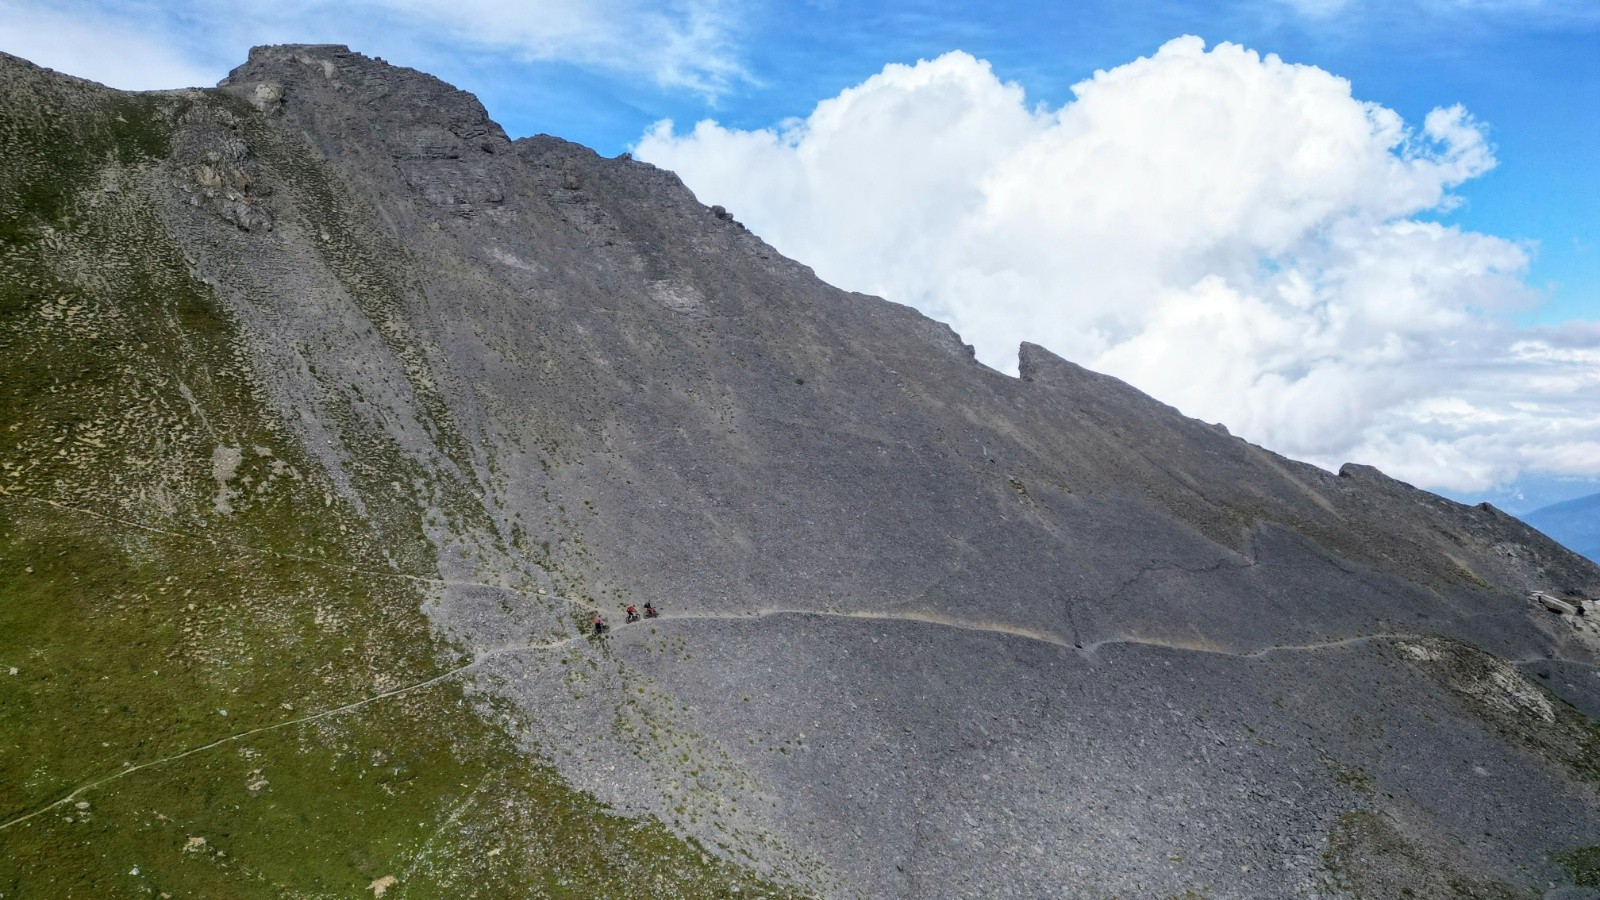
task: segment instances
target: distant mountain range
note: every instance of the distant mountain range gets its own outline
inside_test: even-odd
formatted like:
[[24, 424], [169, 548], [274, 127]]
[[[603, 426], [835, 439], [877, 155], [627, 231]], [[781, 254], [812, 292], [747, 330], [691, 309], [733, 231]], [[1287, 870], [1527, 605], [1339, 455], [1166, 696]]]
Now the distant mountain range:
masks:
[[1520, 517], [1527, 522], [1576, 552], [1593, 560], [1600, 560], [1600, 492], [1591, 495], [1543, 507]]

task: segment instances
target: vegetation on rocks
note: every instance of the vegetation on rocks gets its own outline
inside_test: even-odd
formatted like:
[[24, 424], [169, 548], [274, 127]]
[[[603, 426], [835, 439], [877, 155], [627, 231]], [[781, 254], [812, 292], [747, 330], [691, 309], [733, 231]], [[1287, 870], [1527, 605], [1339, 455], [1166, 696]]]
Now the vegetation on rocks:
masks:
[[619, 818], [516, 749], [489, 705], [470, 697], [453, 673], [472, 662], [433, 637], [419, 609], [428, 587], [430, 553], [414, 523], [376, 521], [350, 505], [263, 400], [236, 331], [206, 285], [193, 278], [142, 194], [162, 170], [172, 123], [207, 95], [121, 95], [8, 67], [0, 123], [0, 896], [351, 896], [385, 886], [385, 897], [484, 896], [755, 896], [775, 890], [650, 821]]
[[1600, 847], [1582, 847], [1556, 854], [1554, 858], [1565, 870], [1575, 885], [1590, 888], [1600, 888]]

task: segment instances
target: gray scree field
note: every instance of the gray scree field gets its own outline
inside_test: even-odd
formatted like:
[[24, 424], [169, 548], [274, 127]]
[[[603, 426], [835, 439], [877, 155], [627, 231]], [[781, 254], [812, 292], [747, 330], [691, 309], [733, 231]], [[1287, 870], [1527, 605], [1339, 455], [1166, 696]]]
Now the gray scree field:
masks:
[[[1599, 568], [1491, 507], [1464, 507], [1353, 464], [1334, 474], [1278, 456], [1027, 343], [1016, 379], [982, 366], [952, 330], [905, 306], [833, 288], [691, 194], [672, 173], [545, 136], [510, 141], [474, 98], [428, 76], [333, 46], [260, 47], [216, 89], [126, 95], [3, 58], [6, 372], [0, 559], [0, 687], [13, 711], [0, 720], [0, 895], [346, 896], [1309, 897], [1600, 897]], [[281, 813], [307, 846], [251, 840]], [[119, 575], [172, 539], [170, 570]], [[406, 752], [416, 761], [382, 793], [359, 794]], [[624, 625], [621, 608], [651, 600], [663, 618]], [[57, 572], [48, 561], [92, 540], [97, 553]], [[1556, 614], [1528, 597], [1537, 589], [1589, 614]], [[230, 722], [212, 707], [262, 696]], [[603, 640], [585, 634], [596, 610], [613, 624]], [[113, 573], [79, 597], [91, 563]]]

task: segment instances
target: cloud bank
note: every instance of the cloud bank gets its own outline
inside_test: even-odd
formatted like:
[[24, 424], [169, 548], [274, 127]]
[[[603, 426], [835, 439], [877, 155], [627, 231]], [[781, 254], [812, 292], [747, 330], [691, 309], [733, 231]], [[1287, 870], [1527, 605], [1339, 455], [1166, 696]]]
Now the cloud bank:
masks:
[[1432, 221], [1459, 201], [1450, 191], [1496, 164], [1482, 126], [1460, 107], [1434, 109], [1416, 129], [1388, 108], [1354, 99], [1348, 82], [1320, 69], [1186, 36], [1073, 87], [1074, 99], [1057, 110], [1030, 106], [1020, 86], [1000, 81], [986, 63], [960, 52], [884, 71], [774, 129], [741, 132], [705, 120], [681, 135], [670, 121], [657, 123], [634, 148], [637, 157], [677, 171], [705, 202], [726, 205], [758, 233], [835, 284], [911, 304], [955, 326], [991, 366], [1012, 370], [1018, 341], [1033, 340], [1276, 450], [1334, 469], [1345, 460], [1373, 463], [1406, 480], [1439, 490], [1483, 490], [1527, 473], [1600, 476], [1600, 325], [1585, 322], [1561, 329], [1517, 329], [1511, 315], [1539, 301], [1522, 281], [1531, 248]]

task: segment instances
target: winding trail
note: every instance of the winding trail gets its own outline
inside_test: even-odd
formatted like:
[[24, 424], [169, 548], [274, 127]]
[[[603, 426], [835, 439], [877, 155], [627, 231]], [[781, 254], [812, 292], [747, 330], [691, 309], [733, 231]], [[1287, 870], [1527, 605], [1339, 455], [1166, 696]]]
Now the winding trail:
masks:
[[1054, 634], [1002, 623], [963, 619], [925, 611], [838, 611], [791, 608], [768, 608], [743, 614], [685, 613], [662, 617], [659, 621], [686, 620], [721, 620], [736, 621], [789, 616], [917, 623], [966, 631], [1017, 637], [1072, 650], [1084, 657], [1094, 657], [1102, 647], [1117, 645], [1141, 646], [1244, 659], [1256, 659], [1279, 653], [1313, 652], [1355, 646], [1378, 641], [1428, 638], [1435, 635], [1413, 632], [1380, 632], [1301, 644], [1271, 645], [1252, 650], [1243, 650], [1157, 638], [1115, 636], [1080, 645]]
[[[1066, 649], [1090, 660], [1104, 647], [1116, 645], [1142, 646], [1244, 659], [1259, 659], [1273, 654], [1319, 652], [1391, 640], [1424, 639], [1434, 635], [1409, 632], [1382, 632], [1301, 644], [1271, 645], [1251, 650], [1230, 649], [1206, 643], [1123, 636], [1110, 637], [1082, 645], [1053, 633], [999, 622], [966, 619], [929, 611], [847, 611], [773, 607], [738, 613], [685, 611], [638, 624], [707, 621], [747, 622], [780, 617], [797, 617], [915, 623], [935, 627], [1018, 638]], [[0, 831], [19, 825], [78, 799], [87, 792], [140, 771], [166, 765], [249, 737], [357, 711], [372, 703], [413, 693], [468, 673], [501, 656], [529, 652], [558, 650], [591, 637], [586, 631], [546, 643], [511, 644], [478, 649], [472, 660], [442, 673], [341, 706], [232, 734], [155, 760], [132, 766], [84, 783], [58, 799], [36, 809], [0, 823]], [[41, 504], [176, 538], [207, 541], [243, 551], [295, 559], [361, 574], [397, 578], [444, 587], [477, 587], [550, 600], [593, 612], [605, 612], [595, 605], [574, 598], [480, 582], [462, 582], [398, 572], [364, 569], [304, 556], [231, 543], [207, 536], [168, 530], [48, 500], [0, 490], [0, 496]], [[1537, 660], [1504, 660], [1511, 665], [1523, 665]]]
[[743, 613], [689, 612], [664, 615], [656, 621], [699, 620], [741, 621], [787, 616], [916, 623], [966, 631], [1012, 636], [1074, 650], [1079, 649], [1072, 641], [1048, 632], [997, 622], [964, 619], [927, 611], [913, 610], [895, 611], [855, 610], [851, 611], [775, 607], [754, 609]]
[[0, 823], [0, 831], [22, 823], [75, 800], [86, 792], [139, 771], [172, 763], [217, 747], [253, 736], [297, 725], [309, 723], [361, 709], [369, 704], [418, 691], [468, 672], [494, 657], [506, 653], [559, 648], [581, 639], [582, 634], [546, 644], [511, 646], [481, 652], [470, 662], [423, 680], [376, 694], [368, 698], [315, 713], [229, 735], [205, 744], [193, 747], [169, 756], [132, 766], [83, 784], [68, 794], [34, 811]]
[[[1082, 648], [1051, 634], [1000, 624], [961, 620], [930, 613], [857, 611], [847, 612], [775, 608], [739, 614], [713, 613], [687, 613], [661, 617], [650, 622], [662, 624], [696, 621], [751, 621], [788, 616], [915, 623], [972, 632], [996, 634], [1051, 644], [1091, 658], [1101, 647], [1118, 644], [1156, 647], [1245, 659], [1258, 658], [1274, 653], [1311, 652], [1341, 648], [1385, 640], [1427, 637], [1409, 633], [1381, 633], [1299, 645], [1277, 645], [1245, 652], [1187, 646], [1155, 640], [1124, 637], [1108, 638]], [[0, 823], [0, 831], [16, 826], [76, 800], [83, 794], [137, 772], [169, 764], [247, 738], [356, 711], [372, 703], [409, 694], [468, 673], [501, 656], [528, 652], [558, 650], [591, 637], [585, 632], [545, 643], [503, 645], [480, 650], [471, 661], [431, 677], [333, 708], [232, 734], [155, 760], [131, 766], [83, 784], [58, 799], [28, 813]]]

